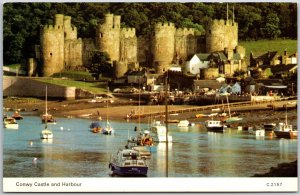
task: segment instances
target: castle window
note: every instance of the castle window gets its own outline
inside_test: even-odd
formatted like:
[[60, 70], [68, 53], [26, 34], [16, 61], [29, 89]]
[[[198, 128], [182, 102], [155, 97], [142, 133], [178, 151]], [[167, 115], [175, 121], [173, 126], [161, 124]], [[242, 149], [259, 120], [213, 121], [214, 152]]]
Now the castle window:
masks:
[[66, 39], [67, 34], [65, 31], [64, 36]]
[[102, 32], [101, 34], [100, 32], [100, 38], [104, 37], [103, 36]]
[[52, 57], [52, 53], [50, 53], [51, 58]]
[[211, 34], [211, 30], [209, 30], [209, 34]]

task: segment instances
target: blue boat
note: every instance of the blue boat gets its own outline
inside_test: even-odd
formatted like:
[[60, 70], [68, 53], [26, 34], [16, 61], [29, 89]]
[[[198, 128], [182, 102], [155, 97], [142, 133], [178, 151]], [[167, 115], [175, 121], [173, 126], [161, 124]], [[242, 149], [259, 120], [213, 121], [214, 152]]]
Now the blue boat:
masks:
[[145, 160], [140, 156], [139, 152], [132, 149], [123, 149], [118, 151], [117, 155], [114, 156], [113, 155], [109, 164], [109, 167], [113, 173], [113, 174], [123, 176], [146, 176], [148, 171], [148, 167]]

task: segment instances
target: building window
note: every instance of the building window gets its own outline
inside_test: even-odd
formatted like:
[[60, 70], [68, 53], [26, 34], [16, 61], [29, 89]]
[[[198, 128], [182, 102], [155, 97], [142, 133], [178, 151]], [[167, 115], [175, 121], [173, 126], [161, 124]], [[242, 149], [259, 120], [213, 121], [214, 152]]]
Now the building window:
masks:
[[52, 57], [52, 53], [50, 53], [51, 58]]

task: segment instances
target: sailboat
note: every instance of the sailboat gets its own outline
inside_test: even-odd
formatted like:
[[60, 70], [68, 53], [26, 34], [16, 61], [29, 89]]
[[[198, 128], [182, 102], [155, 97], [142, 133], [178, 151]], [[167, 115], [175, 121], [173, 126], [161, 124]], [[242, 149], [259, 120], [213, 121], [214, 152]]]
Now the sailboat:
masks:
[[230, 108], [229, 104], [228, 95], [226, 95], [228, 110], [229, 114], [229, 118], [226, 119], [225, 122], [230, 123], [230, 122], [234, 122], [242, 120], [244, 118], [236, 117], [232, 117], [231, 115]]
[[274, 131], [274, 132], [276, 136], [276, 137], [280, 138], [297, 139], [297, 132], [298, 132], [297, 130], [293, 130], [293, 126], [288, 124], [287, 119], [287, 106], [286, 106], [285, 123], [279, 123], [276, 127]]
[[[44, 119], [45, 125], [45, 129], [40, 132], [40, 135], [41, 139], [51, 139], [53, 138], [53, 134], [51, 130], [49, 130], [47, 125], [48, 123], [47, 117], [45, 121]], [[46, 115], [47, 113], [47, 85], [46, 87]]]
[[41, 117], [41, 121], [42, 123], [46, 123], [50, 124], [48, 123], [56, 124], [56, 121], [52, 115], [47, 112], [48, 108], [47, 107], [47, 85], [46, 87], [45, 102], [45, 115], [44, 113]]
[[107, 95], [106, 104], [107, 102], [106, 109], [106, 125], [102, 130], [102, 134], [111, 135], [113, 130], [113, 129], [108, 120], [108, 102], [109, 102], [108, 98], [109, 88], [107, 88]]

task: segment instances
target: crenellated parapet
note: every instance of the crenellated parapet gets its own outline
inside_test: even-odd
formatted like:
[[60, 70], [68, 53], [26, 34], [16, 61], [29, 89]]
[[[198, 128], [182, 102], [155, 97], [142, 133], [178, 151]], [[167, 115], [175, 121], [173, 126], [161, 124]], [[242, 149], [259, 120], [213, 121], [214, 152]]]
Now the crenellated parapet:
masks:
[[155, 26], [155, 30], [175, 30], [175, 24], [170, 22], [166, 22], [164, 23], [158, 22]]
[[179, 28], [176, 30], [176, 34], [174, 35], [179, 36], [184, 36], [191, 35], [195, 35], [195, 29], [193, 28]]
[[131, 38], [136, 37], [136, 32], [135, 28], [121, 28], [121, 36], [124, 37], [128, 38], [131, 37]]

